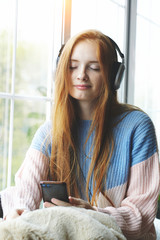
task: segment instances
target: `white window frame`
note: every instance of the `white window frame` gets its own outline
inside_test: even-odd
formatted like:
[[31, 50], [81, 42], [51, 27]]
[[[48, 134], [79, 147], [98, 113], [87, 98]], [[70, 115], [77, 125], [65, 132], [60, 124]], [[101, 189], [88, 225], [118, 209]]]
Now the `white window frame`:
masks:
[[126, 68], [125, 70], [124, 89], [124, 102], [127, 103], [133, 104], [134, 94], [134, 83], [135, 63], [135, 57], [136, 37], [136, 24], [137, 4], [137, 0], [126, 0], [126, 20], [125, 47], [125, 64]]
[[[18, 14], [18, 6], [19, 0], [15, 0], [15, 6], [14, 13], [15, 11], [14, 28], [13, 45], [12, 66], [11, 89], [11, 93], [0, 92], [0, 98], [6, 100], [10, 100], [10, 110], [9, 129], [9, 133], [8, 156], [8, 160], [3, 162], [3, 169], [2, 188], [6, 188], [6, 178], [7, 180], [7, 186], [8, 188], [11, 184], [12, 163], [13, 147], [13, 135], [14, 113], [14, 104], [16, 99], [23, 100], [41, 101], [47, 103], [46, 114], [46, 119], [50, 119], [50, 114], [52, 98], [52, 91], [51, 93], [53, 78], [53, 67], [55, 69], [56, 59], [59, 49], [57, 49], [57, 46], [61, 47], [62, 42], [67, 40], [70, 35], [70, 23], [71, 19], [68, 21], [65, 20], [70, 16], [67, 14], [67, 10], [70, 9], [69, 13], [71, 17], [71, 0], [62, 0], [60, 1], [54, 0], [53, 25], [53, 33], [54, 31], [53, 37], [50, 42], [50, 52], [48, 68], [47, 92], [47, 96], [34, 96], [15, 94], [15, 82], [16, 62], [17, 40], [17, 36]], [[56, 20], [60, 18], [58, 14], [61, 14], [61, 22]], [[61, 9], [61, 13], [56, 9]], [[7, 163], [8, 161], [8, 167], [6, 172]], [[67, 21], [67, 25], [65, 24]]]

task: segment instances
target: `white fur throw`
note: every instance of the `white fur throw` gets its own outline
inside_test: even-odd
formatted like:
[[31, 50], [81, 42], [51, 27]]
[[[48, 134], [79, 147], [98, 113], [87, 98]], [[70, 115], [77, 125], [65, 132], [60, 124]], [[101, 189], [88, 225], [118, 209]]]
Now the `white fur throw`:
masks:
[[105, 214], [90, 210], [82, 209], [74, 207], [55, 207], [49, 208], [41, 209], [26, 213], [17, 218], [12, 220], [2, 221], [0, 224], [0, 240], [42, 240], [40, 239], [47, 240], [105, 240], [126, 240], [120, 229], [113, 218], [106, 214]]

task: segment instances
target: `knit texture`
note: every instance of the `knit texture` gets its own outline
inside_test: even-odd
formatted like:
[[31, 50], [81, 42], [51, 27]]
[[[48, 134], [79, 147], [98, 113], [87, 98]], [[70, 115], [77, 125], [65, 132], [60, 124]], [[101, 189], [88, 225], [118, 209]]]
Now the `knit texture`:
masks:
[[[99, 194], [97, 211], [109, 214], [114, 217], [125, 235], [129, 239], [156, 239], [156, 236], [153, 223], [156, 213], [160, 179], [159, 178], [159, 163], [157, 149], [157, 145], [154, 127], [151, 120], [145, 113], [138, 111], [133, 111], [126, 116], [114, 129], [114, 150], [108, 169], [105, 187], [105, 192], [112, 201], [115, 207], [110, 206], [110, 204], [102, 193]], [[33, 210], [38, 208], [42, 197], [39, 181], [47, 179], [51, 152], [51, 123], [47, 122], [39, 128], [34, 137], [25, 159], [22, 165], [17, 173], [15, 178], [16, 186], [5, 190], [1, 192], [2, 198], [2, 204], [4, 215], [8, 213], [11, 208], [25, 208]], [[92, 155], [92, 149], [91, 149], [94, 133], [90, 137], [84, 147], [91, 121], [80, 121], [78, 125], [78, 139], [79, 163], [81, 168], [84, 181], [79, 183], [85, 185], [87, 175]], [[92, 196], [92, 184], [90, 184], [90, 193]], [[83, 192], [81, 197], [85, 199]]]

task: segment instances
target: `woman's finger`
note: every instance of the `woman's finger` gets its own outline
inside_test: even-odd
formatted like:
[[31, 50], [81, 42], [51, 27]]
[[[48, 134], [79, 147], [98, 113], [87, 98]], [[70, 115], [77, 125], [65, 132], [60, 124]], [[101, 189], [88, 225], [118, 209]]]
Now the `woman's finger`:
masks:
[[52, 197], [51, 201], [54, 205], [61, 206], [70, 206], [72, 205], [68, 202], [66, 202], [53, 198]]
[[74, 205], [81, 205], [83, 200], [79, 198], [76, 198], [69, 196], [69, 202]]
[[45, 208], [57, 206], [71, 206], [71, 204], [67, 202], [62, 201], [54, 198], [52, 198], [51, 201], [53, 203], [47, 202], [45, 202], [44, 205]]
[[69, 196], [69, 202], [74, 206], [87, 209], [95, 210], [95, 208], [94, 207], [90, 205], [90, 203], [83, 200], [84, 199], [76, 198]]
[[45, 207], [43, 208], [47, 208], [57, 206], [55, 204], [48, 202], [44, 202], [43, 206]]

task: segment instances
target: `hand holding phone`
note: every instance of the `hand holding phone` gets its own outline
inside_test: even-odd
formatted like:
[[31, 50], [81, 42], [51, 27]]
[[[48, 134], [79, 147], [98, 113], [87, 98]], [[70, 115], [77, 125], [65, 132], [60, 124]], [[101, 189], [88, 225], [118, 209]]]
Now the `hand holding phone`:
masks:
[[62, 201], [69, 202], [68, 197], [67, 189], [66, 184], [65, 182], [53, 181], [41, 181], [40, 184], [42, 189], [42, 193], [43, 201], [46, 202], [50, 202], [51, 204], [51, 199], [54, 198], [58, 199]]

